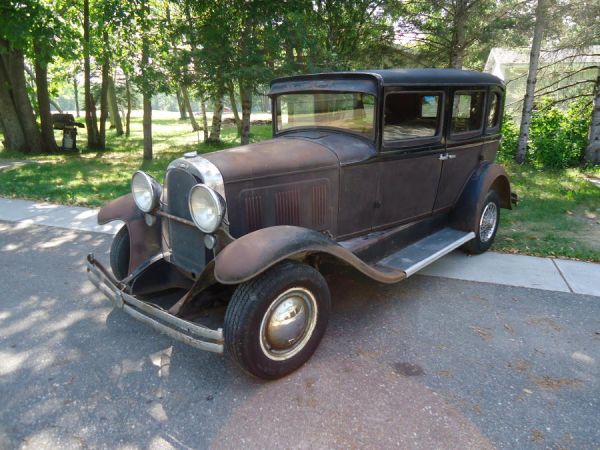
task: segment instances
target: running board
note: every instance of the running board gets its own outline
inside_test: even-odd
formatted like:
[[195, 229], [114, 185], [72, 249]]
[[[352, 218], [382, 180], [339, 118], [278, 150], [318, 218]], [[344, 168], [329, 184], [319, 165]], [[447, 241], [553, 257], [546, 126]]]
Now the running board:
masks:
[[474, 232], [466, 232], [447, 227], [406, 247], [399, 251], [384, 258], [377, 263], [377, 266], [382, 266], [390, 269], [402, 271], [408, 277], [476, 237]]

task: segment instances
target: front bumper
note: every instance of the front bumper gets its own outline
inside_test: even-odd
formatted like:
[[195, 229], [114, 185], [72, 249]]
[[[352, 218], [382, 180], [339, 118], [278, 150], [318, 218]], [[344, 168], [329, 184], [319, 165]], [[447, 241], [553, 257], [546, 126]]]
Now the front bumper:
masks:
[[144, 302], [125, 292], [118, 281], [108, 272], [106, 268], [90, 254], [87, 258], [87, 270], [89, 279], [112, 303], [115, 308], [119, 308], [134, 318], [143, 322], [158, 331], [172, 338], [199, 349], [223, 354], [224, 343], [222, 329], [213, 329], [177, 317], [160, 308]]

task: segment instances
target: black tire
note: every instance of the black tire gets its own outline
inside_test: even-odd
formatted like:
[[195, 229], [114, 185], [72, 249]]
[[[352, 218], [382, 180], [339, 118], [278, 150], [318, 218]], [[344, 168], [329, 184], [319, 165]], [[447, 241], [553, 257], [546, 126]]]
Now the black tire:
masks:
[[110, 250], [110, 266], [115, 277], [119, 280], [126, 278], [129, 272], [130, 252], [130, 242], [128, 229], [125, 224], [114, 237]]
[[[500, 222], [500, 208], [498, 195], [495, 190], [490, 190], [487, 194], [482, 204], [481, 208], [477, 211], [477, 215], [474, 219], [475, 225], [473, 230], [476, 234], [475, 238], [467, 243], [463, 248], [468, 254], [481, 254], [488, 250], [493, 244]], [[492, 234], [483, 233], [481, 228], [482, 216], [488, 207], [488, 205], [492, 205], [495, 210], [495, 224], [491, 233]]]
[[[312, 356], [324, 334], [330, 313], [330, 293], [325, 280], [319, 272], [310, 266], [296, 262], [287, 261], [278, 264], [257, 277], [238, 286], [231, 299], [226, 311], [224, 323], [224, 339], [227, 350], [239, 366], [249, 373], [263, 379], [276, 379], [284, 376], [299, 368]], [[275, 313], [276, 309], [272, 309], [275, 304], [282, 305], [282, 299], [288, 293], [297, 290], [311, 293], [311, 304], [317, 304], [315, 309], [304, 307], [303, 313], [307, 314], [306, 310], [316, 311], [315, 316], [308, 316], [307, 323], [312, 324], [312, 332], [309, 332], [311, 326], [304, 325], [302, 337], [294, 345], [295, 349], [282, 351], [292, 355], [282, 360], [274, 360], [277, 356], [269, 355], [274, 349], [265, 349], [265, 341], [262, 337], [263, 319], [267, 322], [267, 316]]]

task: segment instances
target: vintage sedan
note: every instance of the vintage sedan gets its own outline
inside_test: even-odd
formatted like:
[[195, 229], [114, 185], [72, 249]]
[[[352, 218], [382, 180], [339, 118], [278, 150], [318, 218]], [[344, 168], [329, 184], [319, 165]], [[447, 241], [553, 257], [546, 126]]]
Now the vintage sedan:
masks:
[[[220, 353], [226, 350], [244, 370], [261, 378], [274, 379], [290, 373], [309, 359], [323, 337], [330, 314], [330, 293], [321, 268], [344, 264], [381, 283], [398, 283], [458, 247], [472, 254], [484, 253], [493, 243], [498, 227], [501, 207], [509, 209], [516, 200], [504, 168], [494, 163], [499, 143], [505, 89], [500, 79], [485, 73], [446, 69], [408, 69], [316, 74], [275, 79], [271, 84], [273, 139], [208, 154], [187, 153], [169, 164], [163, 184], [141, 171], [133, 174], [130, 193], [102, 207], [97, 218], [100, 224], [119, 219], [125, 223], [112, 242], [109, 271], [92, 255], [88, 256], [89, 278], [118, 308], [171, 337], [198, 348]], [[225, 314], [208, 314], [218, 304]]]

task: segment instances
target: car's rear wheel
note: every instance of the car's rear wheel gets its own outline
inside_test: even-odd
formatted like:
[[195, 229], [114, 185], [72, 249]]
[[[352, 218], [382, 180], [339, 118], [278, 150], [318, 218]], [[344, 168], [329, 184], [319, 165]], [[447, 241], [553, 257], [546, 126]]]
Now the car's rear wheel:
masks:
[[110, 264], [113, 274], [119, 280], [121, 280], [128, 276], [130, 257], [130, 244], [128, 228], [125, 224], [116, 234], [111, 245], [110, 252]]
[[476, 235], [474, 239], [468, 242], [464, 247], [466, 252], [472, 254], [480, 254], [488, 250], [493, 243], [498, 229], [500, 218], [500, 210], [498, 194], [494, 190], [490, 190], [487, 194], [478, 213], [476, 224], [474, 231]]
[[266, 379], [275, 379], [287, 375], [301, 366], [312, 356], [325, 332], [330, 310], [330, 294], [326, 282], [320, 273], [309, 265], [288, 261], [275, 266], [256, 278], [238, 286], [228, 305], [225, 316], [224, 331], [225, 344], [228, 351], [242, 368], [255, 376]]

